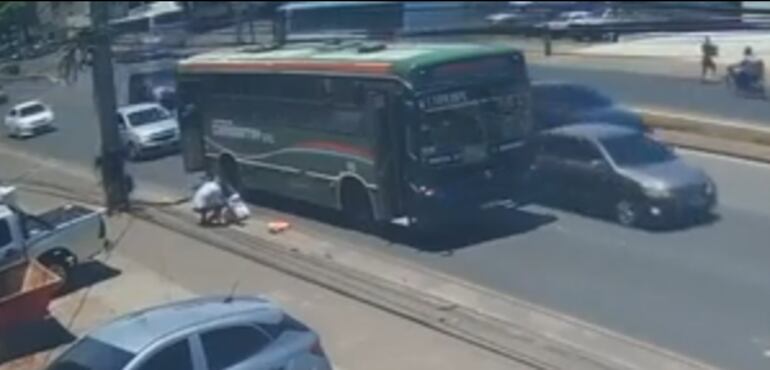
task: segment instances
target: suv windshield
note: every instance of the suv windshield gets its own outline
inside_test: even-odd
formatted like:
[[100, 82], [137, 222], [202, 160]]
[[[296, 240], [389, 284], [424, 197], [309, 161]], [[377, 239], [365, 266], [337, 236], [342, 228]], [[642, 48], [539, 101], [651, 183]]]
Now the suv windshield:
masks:
[[121, 349], [91, 338], [85, 338], [70, 349], [49, 366], [47, 370], [104, 370], [121, 369], [130, 362], [134, 355]]
[[162, 109], [158, 108], [151, 108], [127, 114], [130, 125], [134, 127], [141, 126], [153, 123], [167, 119], [171, 117], [169, 113]]
[[37, 104], [35, 105], [31, 105], [20, 109], [20, 115], [23, 116], [29, 116], [41, 113], [45, 111], [45, 107], [42, 105]]
[[629, 136], [616, 137], [602, 140], [601, 142], [611, 157], [618, 166], [627, 167], [643, 166], [666, 162], [676, 159], [675, 154], [667, 147], [643, 135], [627, 135]]

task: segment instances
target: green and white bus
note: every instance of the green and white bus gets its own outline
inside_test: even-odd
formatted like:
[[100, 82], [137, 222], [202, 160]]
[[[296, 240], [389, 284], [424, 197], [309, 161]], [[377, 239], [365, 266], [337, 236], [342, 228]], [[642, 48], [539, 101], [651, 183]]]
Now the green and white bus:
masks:
[[238, 188], [259, 190], [338, 209], [357, 222], [407, 220], [412, 224], [437, 226], [449, 222], [467, 223], [475, 218], [472, 212], [513, 195], [532, 158], [526, 143], [532, 129], [530, 85], [523, 53], [509, 47], [468, 44], [432, 44], [335, 42], [256, 49], [244, 48], [201, 54], [180, 62], [178, 69], [179, 112], [184, 162], [188, 172], [209, 171], [218, 173]]

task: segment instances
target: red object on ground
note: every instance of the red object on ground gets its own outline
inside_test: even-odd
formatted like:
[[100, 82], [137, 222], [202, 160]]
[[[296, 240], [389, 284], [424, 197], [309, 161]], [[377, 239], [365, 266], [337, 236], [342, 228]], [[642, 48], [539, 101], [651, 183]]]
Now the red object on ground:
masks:
[[275, 234], [280, 233], [290, 228], [291, 224], [285, 221], [274, 221], [268, 223], [268, 229], [271, 233]]
[[0, 273], [0, 334], [15, 327], [44, 320], [49, 316], [49, 305], [64, 282], [61, 278], [36, 261], [30, 261], [12, 267]]

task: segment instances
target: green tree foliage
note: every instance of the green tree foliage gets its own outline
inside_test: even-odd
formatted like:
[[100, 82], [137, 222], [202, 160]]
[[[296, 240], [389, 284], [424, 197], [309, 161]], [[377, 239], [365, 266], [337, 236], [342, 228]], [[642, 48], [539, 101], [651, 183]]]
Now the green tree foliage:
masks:
[[0, 1], [0, 32], [7, 32], [13, 29], [21, 31], [24, 38], [28, 38], [30, 28], [37, 24], [36, 3], [31, 1]]

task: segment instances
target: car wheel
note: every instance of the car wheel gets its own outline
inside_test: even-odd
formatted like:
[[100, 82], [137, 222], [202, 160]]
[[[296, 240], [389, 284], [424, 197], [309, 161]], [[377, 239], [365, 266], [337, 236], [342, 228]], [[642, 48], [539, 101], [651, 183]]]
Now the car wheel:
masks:
[[46, 268], [61, 278], [66, 285], [69, 280], [71, 274], [72, 266], [65, 258], [59, 257], [48, 257], [50, 258], [45, 258], [40, 261]]
[[637, 205], [632, 202], [628, 200], [620, 200], [615, 206], [615, 215], [616, 221], [620, 224], [624, 226], [631, 227], [637, 225], [639, 220], [639, 210]]

